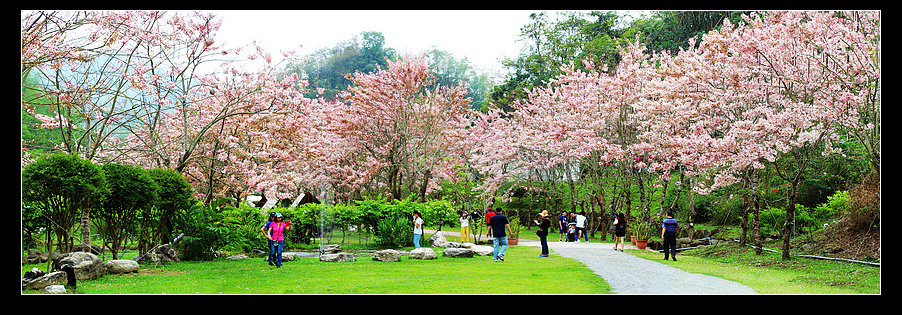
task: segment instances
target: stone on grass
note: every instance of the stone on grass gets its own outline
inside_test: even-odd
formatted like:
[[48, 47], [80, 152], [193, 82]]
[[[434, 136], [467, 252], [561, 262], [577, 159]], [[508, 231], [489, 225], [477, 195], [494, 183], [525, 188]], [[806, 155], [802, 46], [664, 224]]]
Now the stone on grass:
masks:
[[434, 247], [444, 247], [448, 242], [447, 240], [441, 232], [437, 232], [429, 238], [428, 241], [429, 244]]
[[111, 274], [128, 273], [138, 272], [139, 269], [139, 265], [136, 261], [128, 259], [121, 259], [119, 260], [109, 260], [105, 262], [106, 272]]
[[475, 251], [475, 253], [481, 256], [486, 256], [493, 255], [494, 253], [494, 248], [491, 246], [477, 245], [470, 248], [471, 249]]
[[467, 248], [447, 248], [443, 250], [443, 257], [453, 257], [460, 258], [458, 257], [468, 258], [472, 258], [476, 252], [474, 250]]
[[43, 294], [66, 294], [67, 292], [64, 285], [52, 285], [45, 287], [43, 290]]
[[106, 267], [104, 261], [94, 254], [86, 252], [71, 252], [59, 256], [52, 264], [52, 270], [62, 270], [62, 265], [68, 265], [73, 267], [76, 280], [86, 280], [100, 278], [106, 273]]
[[351, 253], [338, 253], [336, 254], [326, 254], [320, 256], [320, 261], [331, 262], [341, 262], [356, 261], [356, 256]]
[[44, 275], [33, 279], [22, 278], [22, 290], [38, 290], [43, 289], [49, 286], [56, 285], [64, 285], [68, 283], [67, 276], [66, 272], [62, 271], [58, 271], [54, 272], [46, 273]]
[[426, 248], [422, 247], [410, 251], [409, 255], [409, 259], [425, 259], [423, 260], [436, 259], [437, 257], [435, 251], [430, 248]]
[[399, 261], [400, 256], [400, 252], [396, 250], [392, 249], [384, 249], [375, 252], [373, 256], [373, 260], [382, 261]]

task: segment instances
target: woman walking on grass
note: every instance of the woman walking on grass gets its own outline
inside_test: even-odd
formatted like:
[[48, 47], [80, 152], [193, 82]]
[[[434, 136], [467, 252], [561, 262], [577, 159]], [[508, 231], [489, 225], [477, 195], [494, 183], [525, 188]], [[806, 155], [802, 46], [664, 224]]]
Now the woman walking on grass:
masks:
[[284, 232], [291, 229], [290, 220], [285, 221], [281, 213], [275, 213], [275, 221], [270, 224], [267, 235], [268, 238], [272, 241], [275, 248], [275, 264], [277, 268], [281, 268], [282, 262], [282, 255], [284, 243]]

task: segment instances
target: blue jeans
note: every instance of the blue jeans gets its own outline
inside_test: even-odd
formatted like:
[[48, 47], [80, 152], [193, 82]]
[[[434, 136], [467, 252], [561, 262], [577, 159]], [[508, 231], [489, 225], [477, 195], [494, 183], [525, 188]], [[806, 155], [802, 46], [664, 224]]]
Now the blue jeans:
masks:
[[508, 239], [505, 235], [505, 237], [493, 237], [493, 245], [494, 249], [493, 251], [494, 255], [493, 260], [496, 261], [501, 257], [503, 257], [505, 253], [508, 246]]
[[268, 240], [268, 256], [267, 260], [269, 263], [269, 265], [274, 265], [275, 261], [275, 258], [276, 248], [273, 240]]
[[282, 264], [282, 256], [284, 241], [272, 241], [274, 242], [274, 246], [273, 246], [276, 250], [277, 251], [274, 253], [275, 261], [276, 259], [275, 264], [277, 266], [281, 266]]
[[422, 236], [422, 234], [414, 234], [414, 238], [413, 241], [415, 248], [420, 248], [420, 240]]
[[539, 234], [541, 244], [542, 252], [541, 254], [547, 256], [548, 254], [547, 235], [547, 233], [543, 234]]
[[[577, 232], [576, 236], [579, 237], [581, 233], [583, 237], [584, 236], [585, 236], [585, 240], [588, 241], [590, 241], [589, 240], [586, 228], [584, 227], [577, 227]], [[579, 240], [580, 239], [576, 239], [577, 243]]]

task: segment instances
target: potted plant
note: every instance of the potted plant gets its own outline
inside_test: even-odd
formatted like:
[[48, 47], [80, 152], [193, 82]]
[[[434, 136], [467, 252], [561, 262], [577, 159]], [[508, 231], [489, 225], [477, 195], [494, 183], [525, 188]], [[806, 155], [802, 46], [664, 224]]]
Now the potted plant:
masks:
[[512, 235], [508, 236], [508, 245], [517, 245], [518, 243], [519, 236], [521, 225], [520, 220], [518, 215], [513, 215], [508, 217], [509, 223], [511, 230]]
[[641, 221], [636, 224], [634, 229], [635, 233], [636, 245], [639, 249], [646, 249], [647, 241], [650, 239], [652, 231], [652, 227], [650, 223]]

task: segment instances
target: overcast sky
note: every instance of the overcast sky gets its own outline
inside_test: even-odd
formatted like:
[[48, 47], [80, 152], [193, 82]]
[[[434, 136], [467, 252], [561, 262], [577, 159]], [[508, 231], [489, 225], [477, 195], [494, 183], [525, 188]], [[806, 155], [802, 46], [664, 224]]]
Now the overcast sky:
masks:
[[302, 55], [309, 55], [319, 48], [330, 47], [365, 31], [380, 31], [385, 38], [385, 46], [396, 49], [400, 53], [418, 54], [434, 47], [454, 54], [457, 59], [465, 57], [477, 68], [499, 74], [503, 68], [500, 62], [504, 57], [514, 58], [518, 55], [521, 45], [518, 41], [521, 27], [529, 23], [529, 14], [541, 11], [535, 10], [388, 10], [367, 11], [341, 10], [336, 11], [322, 10], [303, 11], [231, 10], [227, 11], [212, 11], [222, 18], [222, 25], [217, 35], [217, 41], [231, 46], [246, 45], [255, 40], [275, 58], [281, 58], [280, 51], [295, 50]]

